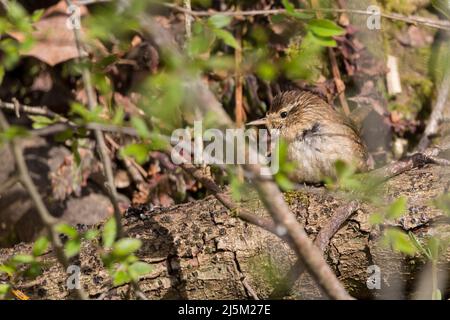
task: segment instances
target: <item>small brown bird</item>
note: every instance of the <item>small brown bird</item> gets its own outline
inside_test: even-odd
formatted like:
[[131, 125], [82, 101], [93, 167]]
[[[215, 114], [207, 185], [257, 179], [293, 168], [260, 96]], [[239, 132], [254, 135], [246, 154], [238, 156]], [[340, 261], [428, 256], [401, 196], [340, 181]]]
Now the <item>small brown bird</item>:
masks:
[[359, 133], [352, 121], [336, 110], [329, 104], [317, 96], [309, 92], [301, 91], [287, 91], [276, 96], [265, 118], [248, 123], [248, 125], [264, 125], [269, 129], [279, 129], [280, 136], [288, 145], [288, 156], [290, 161], [296, 163], [296, 169], [293, 173], [291, 179], [297, 182], [319, 183], [327, 176], [332, 177], [336, 175], [335, 166], [336, 161], [341, 160], [354, 166], [358, 172], [368, 171], [366, 148], [360, 137]]

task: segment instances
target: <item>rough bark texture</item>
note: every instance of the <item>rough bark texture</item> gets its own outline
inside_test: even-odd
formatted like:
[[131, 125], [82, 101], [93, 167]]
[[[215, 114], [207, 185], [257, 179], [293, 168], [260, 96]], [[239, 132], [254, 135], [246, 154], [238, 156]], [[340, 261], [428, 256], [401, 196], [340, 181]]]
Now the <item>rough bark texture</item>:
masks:
[[[142, 211], [138, 209], [132, 210], [123, 221], [129, 236], [142, 239], [143, 245], [138, 254], [141, 259], [154, 265], [154, 271], [139, 282], [142, 290], [150, 299], [250, 299], [253, 291], [261, 298], [267, 298], [297, 258], [288, 246], [272, 234], [233, 218], [214, 198], [210, 197], [204, 200], [176, 206], [166, 210]], [[373, 229], [368, 222], [369, 215], [376, 209], [364, 205], [358, 212], [354, 214], [332, 239], [326, 254], [327, 260], [352, 295], [358, 298], [384, 297], [399, 298], [402, 291], [412, 293], [414, 280], [425, 263], [419, 259], [406, 258], [380, 245], [378, 240], [379, 231]], [[387, 202], [403, 194], [408, 197], [408, 213], [396, 223], [401, 229], [413, 231], [420, 239], [438, 228], [448, 228], [448, 224], [438, 224], [446, 219], [442, 212], [431, 206], [430, 200], [444, 193], [449, 183], [449, 169], [437, 166], [427, 166], [403, 174], [389, 181], [385, 186]], [[286, 201], [313, 238], [339, 205], [345, 202], [336, 200], [330, 196], [309, 195], [302, 192], [286, 193]], [[82, 282], [92, 298], [118, 299], [127, 297], [128, 287], [111, 288], [107, 271], [103, 269], [99, 256], [99, 251], [95, 245], [85, 243], [78, 262], [82, 267]], [[65, 275], [50, 252], [43, 259], [49, 264], [43, 275], [33, 281], [23, 281], [16, 287], [34, 299], [66, 299], [71, 296], [65, 288]], [[312, 282], [308, 274], [304, 274], [296, 284], [288, 298], [310, 299], [323, 297]], [[380, 291], [366, 289], [367, 267], [374, 264], [381, 268], [382, 287]], [[0, 249], [0, 262], [17, 253], [30, 251], [30, 244], [19, 244], [12, 249]], [[243, 204], [259, 215], [267, 215], [258, 200], [248, 200]], [[445, 276], [448, 271], [446, 264], [450, 259], [448, 251], [442, 269]]]

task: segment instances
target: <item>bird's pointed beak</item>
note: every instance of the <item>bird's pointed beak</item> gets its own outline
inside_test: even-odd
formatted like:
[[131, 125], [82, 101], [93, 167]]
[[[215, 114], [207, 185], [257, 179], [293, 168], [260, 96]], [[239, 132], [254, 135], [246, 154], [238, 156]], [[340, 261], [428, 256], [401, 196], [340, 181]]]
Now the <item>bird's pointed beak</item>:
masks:
[[247, 123], [246, 126], [254, 126], [267, 125], [267, 119], [265, 118], [261, 118], [263, 119], [260, 119]]

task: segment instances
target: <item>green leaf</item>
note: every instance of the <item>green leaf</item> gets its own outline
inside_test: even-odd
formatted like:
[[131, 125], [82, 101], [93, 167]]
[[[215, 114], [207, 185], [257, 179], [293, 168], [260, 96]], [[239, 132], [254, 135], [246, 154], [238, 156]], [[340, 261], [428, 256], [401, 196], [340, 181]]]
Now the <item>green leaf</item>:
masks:
[[31, 116], [27, 116], [33, 121], [33, 128], [36, 129], [41, 129], [47, 127], [52, 124], [55, 123], [55, 120], [44, 116], [35, 116], [29, 115]]
[[67, 224], [59, 224], [55, 227], [55, 231], [57, 232], [65, 235], [71, 239], [79, 238], [78, 237], [78, 231], [74, 227]]
[[113, 246], [112, 254], [117, 257], [121, 258], [126, 257], [138, 250], [141, 247], [142, 243], [141, 241], [137, 239], [125, 238], [117, 241]]
[[102, 238], [103, 248], [111, 248], [113, 245], [115, 241], [117, 234], [117, 227], [116, 223], [115, 218], [111, 218], [105, 223], [102, 234]]
[[221, 29], [213, 29], [214, 34], [220, 39], [227, 45], [236, 49], [239, 49], [240, 47], [239, 43], [237, 41], [232, 34], [228, 31]]
[[450, 3], [447, 1], [449, 0], [432, 0], [431, 2], [433, 6], [434, 7], [448, 18], [450, 19]]
[[322, 37], [330, 37], [343, 35], [347, 32], [342, 28], [337, 25], [332, 21], [327, 19], [313, 19], [315, 20], [311, 20], [308, 24], [308, 28], [317, 36]]
[[68, 241], [67, 241], [64, 246], [65, 252], [68, 258], [71, 258], [77, 255], [80, 251], [81, 247], [81, 243], [80, 239], [72, 239]]
[[35, 257], [31, 256], [33, 255], [17, 254], [19, 255], [16, 255], [11, 258], [11, 262], [17, 264], [29, 264], [35, 261]]
[[130, 282], [132, 279], [128, 273], [129, 272], [127, 272], [123, 270], [116, 270], [113, 274], [112, 279], [113, 277], [113, 285], [116, 286], [120, 286]]
[[407, 234], [400, 230], [391, 228], [391, 229], [386, 230], [384, 238], [385, 243], [389, 245], [396, 251], [401, 252], [408, 255], [414, 255], [417, 251], [416, 247], [411, 241]]
[[152, 272], [153, 268], [151, 265], [143, 262], [138, 261], [129, 266], [129, 273], [133, 280], [138, 281], [140, 277], [148, 274]]
[[321, 46], [326, 47], [336, 47], [337, 45], [337, 43], [333, 38], [329, 37], [321, 37], [317, 35], [313, 34], [312, 35], [312, 40]]
[[19, 126], [11, 125], [8, 129], [3, 132], [0, 132], [0, 138], [1, 140], [10, 141], [16, 138], [19, 138], [28, 136], [29, 133], [28, 132], [25, 128]]
[[400, 217], [406, 212], [407, 206], [407, 198], [405, 197], [400, 197], [392, 203], [388, 209], [387, 208], [386, 218], [391, 219], [391, 220], [396, 219]]
[[131, 123], [133, 127], [134, 127], [141, 138], [150, 138], [151, 134], [147, 126], [147, 125], [143, 119], [138, 117], [132, 117], [131, 119]]
[[293, 189], [294, 187], [294, 185], [287, 176], [281, 173], [279, 173], [275, 175], [275, 180], [279, 187], [284, 191], [288, 191]]
[[369, 218], [369, 223], [372, 225], [377, 225], [382, 224], [384, 220], [384, 216], [380, 213], [373, 213]]
[[16, 271], [15, 267], [8, 265], [3, 264], [1, 265], [0, 266], [0, 274], [5, 273], [10, 277], [14, 277], [13, 276]]
[[89, 230], [84, 233], [83, 238], [84, 238], [89, 241], [94, 239], [98, 236], [99, 232], [100, 231], [94, 230]]
[[409, 231], [408, 234], [412, 243], [413, 243], [418, 250], [419, 251], [426, 257], [430, 260], [432, 259], [431, 253], [430, 251], [425, 249], [421, 243], [414, 234], [413, 232]]
[[10, 286], [9, 284], [0, 284], [0, 296], [4, 296], [9, 292], [11, 287]]
[[211, 27], [219, 29], [223, 28], [227, 26], [231, 23], [232, 19], [232, 17], [224, 15], [219, 14], [217, 15], [212, 16], [208, 19], [208, 23]]
[[238, 202], [242, 199], [242, 192], [244, 188], [244, 185], [242, 181], [240, 181], [236, 175], [233, 174], [229, 177], [231, 177], [230, 184], [231, 191], [233, 200], [234, 200]]
[[299, 19], [310, 19], [315, 16], [311, 13], [305, 13], [297, 12], [294, 5], [288, 0], [282, 0], [282, 3], [286, 10], [288, 15]]
[[31, 21], [34, 22], [36, 22], [40, 20], [43, 15], [45, 11], [46, 10], [41, 9], [39, 10], [34, 11], [31, 17]]
[[143, 164], [144, 163], [149, 159], [149, 155], [150, 149], [149, 145], [144, 144], [140, 144], [134, 143], [135, 144], [130, 144], [126, 146], [122, 149], [122, 155], [126, 156], [130, 156], [134, 158], [139, 164]]
[[33, 256], [37, 257], [42, 255], [43, 254], [44, 254], [47, 249], [49, 244], [49, 240], [45, 236], [38, 238], [35, 242], [32, 250]]

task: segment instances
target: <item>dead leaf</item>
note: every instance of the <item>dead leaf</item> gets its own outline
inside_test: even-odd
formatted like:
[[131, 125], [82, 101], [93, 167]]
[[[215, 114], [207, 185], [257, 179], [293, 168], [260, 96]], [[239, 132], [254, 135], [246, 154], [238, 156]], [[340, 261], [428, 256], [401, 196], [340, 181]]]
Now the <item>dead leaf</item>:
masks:
[[[75, 42], [73, 30], [70, 29], [66, 26], [68, 15], [57, 15], [48, 17], [37, 22], [34, 25], [35, 30], [32, 35], [36, 42], [32, 49], [26, 52], [22, 53], [22, 55], [35, 57], [51, 66], [79, 57], [78, 51]], [[24, 41], [24, 35], [20, 33], [14, 32], [8, 34], [19, 42]]]

